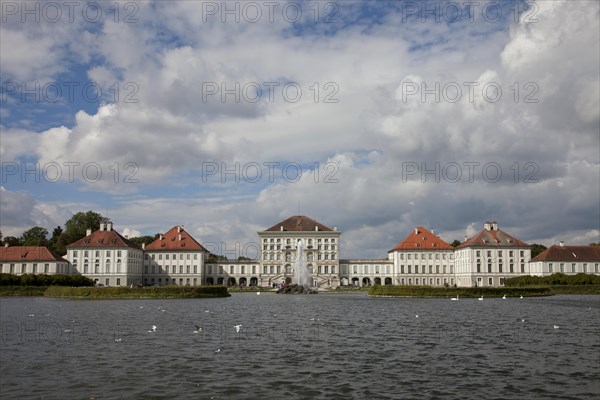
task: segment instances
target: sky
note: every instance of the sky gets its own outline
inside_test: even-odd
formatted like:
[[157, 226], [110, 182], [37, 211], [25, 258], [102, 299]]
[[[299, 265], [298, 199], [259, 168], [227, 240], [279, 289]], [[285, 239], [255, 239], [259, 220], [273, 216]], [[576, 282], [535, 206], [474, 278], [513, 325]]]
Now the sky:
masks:
[[341, 231], [341, 258], [381, 258], [418, 225], [431, 229], [447, 242], [476, 234], [487, 220], [497, 221], [499, 228], [528, 243], [586, 244], [600, 241], [600, 7], [598, 1], [502, 1], [498, 2], [344, 1], [202, 2], [198, 1], [18, 2], [1, 0], [0, 21], [0, 230], [4, 236], [16, 236], [35, 225], [51, 230], [79, 211], [93, 210], [109, 217], [118, 231], [129, 236], [152, 235], [180, 224], [208, 249], [221, 255], [253, 257], [257, 233], [292, 215], [305, 215]]

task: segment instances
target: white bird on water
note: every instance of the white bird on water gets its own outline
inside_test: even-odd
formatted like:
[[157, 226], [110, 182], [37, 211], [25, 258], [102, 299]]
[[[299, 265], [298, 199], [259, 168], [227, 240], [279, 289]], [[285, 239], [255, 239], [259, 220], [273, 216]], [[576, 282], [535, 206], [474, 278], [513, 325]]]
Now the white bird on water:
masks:
[[419, 315], [417, 314], [416, 313], [415, 318], [419, 318]]
[[559, 329], [559, 326], [557, 325], [552, 326], [555, 328], [553, 329]]
[[121, 342], [123, 340], [121, 338], [117, 338], [113, 341], [117, 342]]
[[459, 299], [459, 295], [457, 295], [457, 296], [450, 299], [450, 300], [454, 301], [458, 301]]
[[193, 333], [195, 334], [203, 332], [202, 331], [202, 327], [198, 326], [199, 325], [194, 325], [196, 329]]
[[257, 295], [260, 295], [260, 292], [256, 292]]
[[483, 296], [482, 296], [477, 299], [480, 301], [484, 300], [483, 299]]
[[502, 299], [506, 299], [506, 295], [503, 295]]
[[221, 351], [221, 349], [219, 348], [215, 350], [214, 353], [220, 353]]
[[521, 294], [520, 299], [523, 299], [523, 295], [522, 296]]
[[155, 333], [157, 328], [154, 324], [148, 332], [151, 333]]
[[239, 332], [242, 326], [241, 323], [240, 325], [236, 325], [234, 326], [236, 330], [236, 332]]

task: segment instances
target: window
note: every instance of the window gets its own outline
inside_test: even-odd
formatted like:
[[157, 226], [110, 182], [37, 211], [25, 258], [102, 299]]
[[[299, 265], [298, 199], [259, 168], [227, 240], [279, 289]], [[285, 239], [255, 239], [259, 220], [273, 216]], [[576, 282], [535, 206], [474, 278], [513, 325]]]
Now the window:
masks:
[[479, 250], [476, 251], [476, 256], [479, 257], [480, 257], [481, 251]]
[[[159, 254], [158, 256], [158, 260], [162, 260], [162, 254]], [[168, 256], [168, 255], [169, 254], [165, 255]], [[167, 259], [166, 257], [165, 259]]]
[[95, 256], [98, 257], [100, 257], [100, 251], [98, 250], [95, 251]]
[[270, 270], [269, 268], [270, 272], [270, 274], [274, 274], [274, 267], [272, 266], [270, 266]]
[[324, 266], [324, 273], [327, 274], [329, 273], [329, 266], [325, 265], [327, 266]]
[[560, 272], [563, 273], [564, 273], [564, 263], [560, 263]]
[[500, 261], [499, 266], [499, 271], [497, 272], [502, 273], [503, 271], [503, 265]]
[[524, 257], [524, 252], [522, 249], [520, 252], [520, 257]]
[[505, 285], [504, 284], [504, 278], [500, 278], [499, 281], [501, 286]]
[[172, 267], [172, 274], [175, 274], [176, 272], [176, 267], [174, 264]]
[[572, 271], [570, 272], [575, 273], [576, 271], [576, 263], [572, 263], [572, 269], [571, 267]]
[[281, 272], [281, 267], [279, 264], [276, 268], [277, 274], [280, 274]]
[[407, 273], [410, 274], [411, 274], [411, 265], [408, 265], [407, 268]]
[[511, 262], [509, 265], [510, 274], [511, 273], [515, 272], [514, 271], [514, 264]]
[[190, 266], [188, 266], [190, 265], [186, 266], [186, 273], [189, 274], [190, 274]]
[[521, 273], [525, 273], [525, 264], [523, 263], [521, 263]]
[[488, 279], [488, 284], [489, 286], [493, 286], [493, 278], [491, 277], [489, 278]]
[[356, 274], [358, 273], [358, 268], [355, 264], [353, 267], [353, 273]]
[[[44, 272], [46, 275], [49, 271], [49, 264], [47, 263], [45, 264], [44, 265]], [[73, 266], [76, 268], [76, 265]]]
[[488, 273], [492, 273], [492, 263], [490, 262], [488, 262]]
[[193, 259], [196, 260], [198, 259], [198, 254], [194, 254]]
[[230, 274], [234, 274], [234, 266], [230, 266], [230, 271], [229, 272]]
[[[433, 266], [430, 265], [429, 268], [429, 274], [432, 274], [433, 272]], [[438, 271], [439, 270], [439, 266], [437, 266]]]
[[89, 255], [89, 254], [88, 250], [85, 250], [84, 253], [84, 257], [88, 257]]
[[412, 254], [408, 253], [410, 254], [407, 254], [407, 259], [409, 259], [410, 261]]
[[241, 266], [240, 268], [240, 272], [241, 274], [245, 274], [245, 266]]
[[334, 274], [335, 274], [335, 266], [331, 266], [331, 273]]
[[404, 265], [401, 265], [401, 269], [400, 267], [401, 270], [401, 273], [404, 274]]
[[193, 268], [193, 273], [196, 274], [197, 274], [197, 265], [194, 265]]
[[587, 273], [587, 263], [583, 263], [583, 273]]
[[121, 250], [118, 250], [117, 253], [117, 257], [121, 257], [122, 255]]
[[498, 250], [498, 257], [502, 257], [502, 250]]
[[419, 268], [418, 265], [415, 265], [415, 273], [417, 274], [419, 272]]
[[32, 269], [32, 273], [36, 274], [37, 272], [37, 263], [33, 263]]
[[488, 250], [487, 253], [487, 257], [492, 257], [492, 253], [491, 250]]
[[256, 274], [256, 267], [254, 264], [252, 267], [252, 272], [251, 272], [253, 275]]
[[553, 263], [549, 263], [548, 266], [548, 272], [551, 273], [553, 272]]
[[263, 266], [263, 274], [267, 274], [267, 266]]

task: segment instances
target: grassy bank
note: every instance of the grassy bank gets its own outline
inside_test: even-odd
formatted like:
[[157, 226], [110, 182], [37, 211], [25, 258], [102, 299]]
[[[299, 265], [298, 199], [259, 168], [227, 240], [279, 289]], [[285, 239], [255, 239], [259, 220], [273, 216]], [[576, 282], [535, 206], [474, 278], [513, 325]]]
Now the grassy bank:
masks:
[[230, 295], [225, 286], [160, 286], [136, 288], [122, 287], [103, 287], [99, 288], [79, 287], [71, 287], [51, 286], [46, 289], [43, 296], [52, 297], [85, 298], [96, 299], [110, 299], [153, 298], [210, 298], [229, 297]]
[[241, 288], [237, 286], [232, 286], [227, 288], [228, 292], [245, 293], [267, 292], [269, 292], [274, 291], [275, 290], [269, 287], [249, 287]]
[[48, 288], [45, 286], [0, 286], [0, 297], [17, 296], [43, 296], [45, 291]]
[[375, 285], [370, 288], [369, 293], [370, 296], [386, 296], [409, 297], [446, 297], [448, 298], [457, 296], [466, 298], [491, 297], [501, 297], [505, 295], [508, 297], [513, 297], [546, 296], [555, 294], [549, 287], [506, 288], [484, 287], [465, 288], [418, 286], [385, 286]]

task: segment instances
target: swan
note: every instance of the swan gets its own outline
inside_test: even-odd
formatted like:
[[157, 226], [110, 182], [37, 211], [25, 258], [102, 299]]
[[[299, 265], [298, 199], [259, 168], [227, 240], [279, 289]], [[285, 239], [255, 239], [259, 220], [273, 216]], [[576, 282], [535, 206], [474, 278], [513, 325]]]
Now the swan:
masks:
[[506, 295], [503, 295], [502, 299], [506, 299]]
[[455, 297], [451, 298], [452, 301], [456, 301], [459, 300], [459, 295], [458, 295], [454, 298]]
[[484, 300], [483, 299], [483, 296], [482, 296], [477, 299], [480, 301]]

